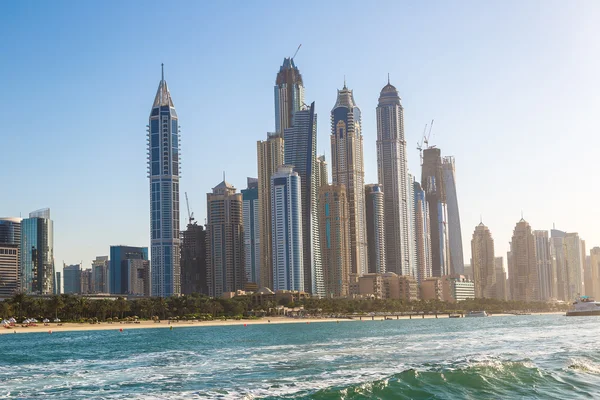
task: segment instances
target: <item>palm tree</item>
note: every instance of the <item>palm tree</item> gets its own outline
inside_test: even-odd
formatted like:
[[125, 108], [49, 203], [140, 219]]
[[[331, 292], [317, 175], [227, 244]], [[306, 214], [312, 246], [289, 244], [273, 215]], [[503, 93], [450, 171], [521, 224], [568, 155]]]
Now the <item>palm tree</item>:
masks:
[[19, 292], [13, 296], [12, 300], [11, 300], [13, 304], [17, 310], [17, 318], [21, 318], [22, 316], [22, 310], [23, 306], [27, 304], [28, 297], [25, 292]]
[[54, 295], [50, 300], [50, 308], [53, 312], [55, 315], [55, 319], [59, 318], [58, 317], [58, 312], [63, 309], [65, 305], [63, 300], [61, 296], [59, 295]]
[[0, 312], [2, 316], [4, 319], [8, 319], [9, 318], [12, 311], [12, 308], [8, 300], [3, 300], [5, 301], [0, 302]]

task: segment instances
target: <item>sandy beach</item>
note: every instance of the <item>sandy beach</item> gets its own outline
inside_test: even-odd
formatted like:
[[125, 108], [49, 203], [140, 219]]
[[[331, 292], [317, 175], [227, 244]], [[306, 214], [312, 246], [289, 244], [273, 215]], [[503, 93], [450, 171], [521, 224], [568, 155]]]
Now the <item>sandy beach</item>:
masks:
[[[276, 324], [299, 323], [308, 324], [313, 323], [334, 322], [365, 322], [389, 320], [423, 319], [422, 315], [414, 315], [411, 317], [406, 315], [404, 316], [363, 316], [362, 320], [357, 317], [353, 319], [319, 318], [299, 318], [277, 317], [267, 317], [256, 320], [222, 320], [194, 322], [190, 321], [171, 322], [167, 321], [162, 321], [159, 323], [151, 321], [139, 321], [138, 323], [128, 322], [115, 322], [111, 323], [105, 322], [95, 324], [83, 323], [63, 323], [61, 324], [51, 323], [46, 326], [42, 323], [38, 323], [37, 326], [22, 327], [22, 323], [9, 328], [0, 327], [0, 335], [8, 334], [35, 333], [51, 333], [75, 331], [116, 330], [159, 328], [173, 329], [195, 327], [234, 326], [244, 326], [266, 324]], [[552, 312], [550, 313], [533, 313], [529, 315], [547, 315], [549, 314], [564, 315], [564, 312]], [[516, 316], [513, 314], [493, 314], [492, 317], [509, 316]], [[438, 314], [437, 319], [445, 319], [449, 318], [447, 314]], [[425, 315], [424, 319], [435, 319], [436, 315]]]

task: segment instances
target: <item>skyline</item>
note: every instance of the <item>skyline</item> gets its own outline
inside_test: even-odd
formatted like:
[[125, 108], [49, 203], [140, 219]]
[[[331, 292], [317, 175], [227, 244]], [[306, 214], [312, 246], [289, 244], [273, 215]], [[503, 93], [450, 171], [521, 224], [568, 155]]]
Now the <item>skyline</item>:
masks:
[[[435, 118], [432, 143], [442, 149], [442, 156], [454, 155], [463, 238], [469, 238], [481, 215], [497, 243], [498, 255], [505, 257], [512, 230], [522, 211], [534, 230], [550, 230], [554, 221], [558, 230], [578, 232], [590, 248], [600, 243], [600, 234], [593, 228], [599, 214], [592, 203], [598, 192], [588, 182], [595, 170], [593, 149], [600, 141], [593, 133], [593, 116], [598, 104], [593, 92], [599, 80], [594, 71], [600, 66], [594, 35], [577, 38], [598, 15], [598, 5], [581, 6], [577, 22], [573, 10], [559, 7], [559, 3], [544, 3], [544, 10], [537, 10], [534, 3], [519, 6], [520, 15], [507, 15], [510, 3], [483, 5], [471, 4], [469, 17], [479, 11], [482, 17], [459, 28], [460, 17], [450, 28], [445, 13], [457, 14], [441, 4], [428, 19], [434, 30], [419, 37], [422, 46], [409, 48], [407, 56], [394, 59], [384, 51], [387, 44], [402, 47], [402, 34], [378, 44], [376, 35], [356, 25], [359, 57], [343, 54], [334, 62], [329, 61], [330, 46], [323, 45], [318, 33], [291, 34], [285, 30], [280, 37], [265, 37], [269, 30], [256, 30], [265, 43], [253, 39], [251, 48], [236, 48], [232, 38], [206, 57], [170, 49], [141, 63], [114, 42], [125, 32], [125, 43], [143, 54], [147, 46], [131, 27], [108, 32], [102, 40], [116, 47], [109, 49], [92, 37], [111, 17], [121, 21], [136, 13], [159, 12], [159, 7], [142, 10], [126, 4], [120, 16], [99, 13], [97, 22], [82, 18], [56, 35], [40, 38], [35, 35], [86, 9], [90, 16], [96, 5], [77, 5], [64, 16], [43, 6], [35, 7], [39, 15], [26, 14], [27, 6], [9, 5], [9, 20], [2, 29], [21, 36], [26, 52], [10, 43], [1, 44], [3, 53], [12, 55], [0, 67], [7, 80], [2, 104], [15, 117], [8, 121], [8, 148], [23, 150], [3, 154], [2, 171], [11, 171], [15, 189], [0, 200], [0, 215], [11, 216], [26, 215], [33, 210], [49, 206], [55, 222], [55, 265], [82, 263], [87, 269], [96, 256], [108, 255], [110, 245], [149, 246], [149, 211], [144, 146], [149, 97], [153, 96], [161, 62], [182, 121], [182, 172], [181, 191], [190, 193], [190, 205], [200, 223], [206, 216], [205, 197], [225, 170], [231, 184], [242, 189], [247, 176], [256, 177], [255, 143], [274, 127], [272, 89], [279, 66], [302, 43], [296, 61], [303, 75], [308, 99], [315, 101], [319, 122], [317, 151], [330, 161], [328, 118], [345, 75], [362, 113], [365, 183], [377, 183], [375, 106], [388, 72], [401, 97], [405, 112], [409, 171], [420, 180], [419, 156], [416, 149], [424, 124]], [[218, 94], [243, 84], [253, 100], [235, 108], [236, 118], [244, 122], [244, 130], [224, 124], [228, 97], [219, 100]], [[407, 11], [409, 23], [401, 26], [408, 31], [423, 24], [424, 8], [390, 3], [385, 11]], [[125, 110], [112, 118], [114, 131], [94, 122], [103, 103]], [[370, 22], [384, 13], [348, 2], [347, 18], [357, 15]], [[504, 24], [493, 11], [510, 20], [509, 26], [527, 28], [530, 35], [522, 38], [517, 31], [493, 31]], [[220, 15], [217, 5], [215, 31], [239, 24], [247, 29], [236, 8], [223, 28], [217, 27]], [[40, 164], [23, 161], [24, 156], [50, 161], [43, 166], [49, 180], [38, 179]], [[318, 22], [328, 21], [334, 4], [319, 7]], [[195, 42], [207, 33], [186, 37], [187, 51], [196, 49]], [[216, 160], [210, 157], [226, 147], [234, 156]], [[338, 45], [333, 26], [331, 32], [315, 29]], [[87, 37], [83, 58], [72, 56]], [[58, 40], [51, 54], [43, 47], [47, 40]], [[470, 256], [470, 243], [462, 240], [466, 264]], [[472, 36], [488, 24], [490, 29], [481, 38]], [[468, 61], [453, 58], [454, 52], [475, 58]], [[263, 57], [249, 57], [261, 44]], [[184, 22], [175, 35], [192, 28]], [[443, 52], [444, 43], [461, 43]], [[85, 28], [87, 33], [77, 38], [76, 31]], [[30, 32], [22, 30], [36, 24], [40, 25]], [[168, 13], [182, 14], [182, 7]], [[243, 65], [231, 61], [243, 57]], [[378, 56], [388, 61], [374, 63]], [[540, 13], [533, 21], [527, 18]]]

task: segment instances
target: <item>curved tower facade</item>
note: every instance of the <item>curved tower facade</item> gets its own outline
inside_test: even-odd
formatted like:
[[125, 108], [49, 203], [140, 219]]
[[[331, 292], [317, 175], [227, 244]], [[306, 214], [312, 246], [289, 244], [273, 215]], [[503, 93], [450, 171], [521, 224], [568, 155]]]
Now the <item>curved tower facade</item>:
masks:
[[351, 272], [362, 275], [368, 271], [366, 221], [365, 207], [364, 184], [363, 147], [361, 127], [361, 113], [354, 100], [352, 91], [344, 85], [343, 89], [338, 91], [336, 102], [331, 112], [331, 125], [332, 181], [334, 185], [345, 185], [347, 194], [349, 223], [350, 233], [351, 263]]
[[386, 269], [399, 275], [411, 275], [411, 246], [410, 229], [409, 196], [406, 148], [406, 143], [404, 133], [403, 109], [397, 89], [389, 83], [381, 91], [376, 111], [377, 117], [377, 159], [379, 184], [383, 186], [384, 201], [385, 225]]
[[454, 157], [444, 157], [442, 161], [442, 165], [446, 198], [448, 222], [447, 228], [448, 232], [449, 254], [449, 263], [450, 273], [455, 274], [464, 274], [464, 266], [463, 249], [461, 228], [456, 186], [455, 165]]
[[293, 126], [293, 118], [296, 111], [300, 110], [304, 102], [304, 89], [302, 77], [297, 67], [295, 66], [293, 58], [285, 58], [276, 78], [276, 84], [274, 88], [275, 104], [275, 110], [276, 132], [282, 134], [285, 129]]
[[152, 295], [162, 297], [172, 296], [180, 293], [180, 236], [179, 183], [180, 172], [179, 149], [179, 131], [177, 114], [163, 73], [152, 107], [149, 119], [148, 140], [148, 174], [150, 181], [151, 239], [151, 255]]

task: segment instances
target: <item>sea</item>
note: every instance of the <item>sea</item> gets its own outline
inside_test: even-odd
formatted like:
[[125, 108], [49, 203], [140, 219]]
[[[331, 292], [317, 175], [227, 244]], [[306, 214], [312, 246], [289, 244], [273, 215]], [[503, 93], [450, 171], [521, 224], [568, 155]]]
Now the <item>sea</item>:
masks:
[[396, 399], [600, 399], [600, 317], [567, 317], [560, 315], [530, 315], [526, 316], [501, 316], [485, 318], [388, 320], [296, 323], [290, 324], [239, 325], [214, 327], [185, 327], [123, 330], [18, 334], [0, 335], [0, 398], [39, 399]]

